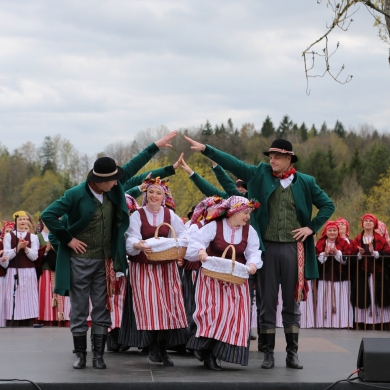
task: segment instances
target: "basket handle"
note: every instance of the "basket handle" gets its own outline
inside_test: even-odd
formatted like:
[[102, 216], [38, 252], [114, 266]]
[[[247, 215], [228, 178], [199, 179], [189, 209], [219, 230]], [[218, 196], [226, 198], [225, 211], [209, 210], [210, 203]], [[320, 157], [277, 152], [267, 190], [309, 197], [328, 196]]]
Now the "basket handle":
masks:
[[158, 235], [159, 228], [163, 225], [167, 225], [170, 229], [172, 233], [174, 239], [177, 241], [177, 236], [175, 230], [172, 225], [169, 224], [165, 222], [162, 223], [156, 227], [154, 238], [158, 239], [159, 238]]
[[233, 272], [235, 267], [236, 251], [235, 247], [232, 245], [228, 245], [225, 249], [222, 254], [222, 258], [226, 258], [225, 257], [229, 248], [232, 250], [232, 274]]

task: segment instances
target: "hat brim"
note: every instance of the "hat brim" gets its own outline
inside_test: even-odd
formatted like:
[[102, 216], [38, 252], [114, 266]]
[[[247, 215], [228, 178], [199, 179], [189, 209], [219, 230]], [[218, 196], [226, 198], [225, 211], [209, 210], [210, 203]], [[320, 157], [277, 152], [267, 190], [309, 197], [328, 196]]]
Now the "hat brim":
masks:
[[93, 169], [88, 173], [87, 180], [95, 183], [100, 183], [114, 180], [118, 180], [122, 178], [124, 176], [124, 172], [122, 168], [118, 166], [117, 167], [117, 173], [111, 176], [103, 177], [97, 176], [93, 173]]
[[[286, 153], [282, 153], [274, 152], [274, 151], [270, 153], [276, 154], [287, 155], [291, 156], [291, 163], [294, 163], [298, 161], [298, 157], [295, 155], [290, 155]], [[266, 156], [269, 156], [270, 152], [268, 151], [266, 151], [262, 153]]]

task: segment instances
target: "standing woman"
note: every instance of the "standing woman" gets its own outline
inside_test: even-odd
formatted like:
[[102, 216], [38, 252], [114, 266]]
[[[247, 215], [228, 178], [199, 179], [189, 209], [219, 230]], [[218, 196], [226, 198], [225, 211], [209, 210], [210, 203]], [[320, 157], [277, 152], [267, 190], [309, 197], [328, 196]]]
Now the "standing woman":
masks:
[[350, 252], [350, 246], [348, 242], [339, 235], [338, 223], [334, 221], [328, 221], [325, 225], [321, 237], [316, 244], [316, 249], [319, 265], [319, 272], [317, 308], [316, 325], [317, 328], [345, 328], [353, 326], [353, 313], [349, 298], [349, 286], [348, 275], [347, 256]]
[[[136, 329], [132, 326], [129, 345], [141, 348], [149, 347], [149, 359], [154, 362], [162, 362], [164, 366], [173, 366], [174, 364], [168, 355], [166, 350], [167, 344], [171, 347], [187, 343], [186, 328], [187, 324], [182, 293], [182, 287], [176, 261], [149, 261], [145, 254], [152, 252], [152, 248], [146, 245], [145, 240], [153, 237], [157, 226], [164, 222], [170, 224], [174, 229], [178, 237], [186, 234], [183, 220], [172, 211], [175, 207], [171, 194], [166, 182], [157, 177], [145, 180], [142, 208], [134, 212], [130, 218], [130, 225], [126, 233], [126, 250], [129, 256], [129, 276], [132, 289], [133, 307], [136, 325]], [[170, 229], [165, 225], [159, 229], [159, 237], [170, 237]]]
[[[225, 282], [206, 276], [200, 271], [195, 294], [196, 307], [194, 318], [197, 327], [196, 331], [187, 344], [187, 348], [194, 350], [194, 354], [200, 361], [204, 360], [204, 365], [211, 370], [220, 371], [221, 367], [217, 364], [216, 359], [245, 366], [248, 365], [250, 321], [250, 298], [247, 280], [242, 286]], [[191, 236], [186, 258], [192, 261], [198, 260], [205, 262], [208, 256], [220, 257], [227, 246], [234, 245], [236, 253], [236, 261], [250, 267], [250, 274], [254, 274], [262, 265], [260, 245], [257, 233], [248, 223], [251, 211], [259, 206], [259, 202], [239, 196], [233, 196], [221, 203], [220, 211], [225, 210], [225, 217], [213, 220], [200, 229], [198, 234]]]
[[[14, 320], [18, 321], [19, 325], [31, 325], [38, 316], [39, 312], [38, 299], [38, 287], [35, 263], [38, 257], [39, 241], [36, 235], [26, 231], [28, 219], [27, 214], [23, 211], [19, 211], [13, 214], [13, 218], [16, 219], [16, 232], [7, 233], [4, 237], [4, 255], [8, 256], [9, 263], [5, 281], [6, 299], [6, 319], [10, 321], [14, 316]], [[14, 275], [18, 274], [18, 283], [15, 296], [15, 310], [13, 310]]]
[[[356, 323], [375, 324], [386, 323], [390, 322], [390, 286], [389, 281], [390, 275], [388, 269], [389, 258], [385, 258], [384, 265], [382, 269], [382, 260], [379, 256], [390, 255], [390, 248], [385, 238], [375, 231], [378, 227], [378, 220], [373, 214], [365, 214], [361, 220], [361, 224], [363, 231], [351, 242], [351, 254], [357, 254], [357, 269], [352, 272], [351, 293], [351, 302], [355, 309], [355, 319]], [[358, 293], [356, 292], [358, 286]]]

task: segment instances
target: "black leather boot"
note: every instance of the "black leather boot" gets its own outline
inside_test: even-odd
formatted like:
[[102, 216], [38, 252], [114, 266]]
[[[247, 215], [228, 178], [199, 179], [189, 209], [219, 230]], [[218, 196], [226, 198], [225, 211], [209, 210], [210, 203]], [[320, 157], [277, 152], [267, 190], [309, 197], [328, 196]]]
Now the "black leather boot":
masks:
[[204, 351], [202, 350], [193, 350], [193, 354], [195, 358], [197, 358], [200, 362], [204, 361]]
[[74, 348], [76, 355], [76, 360], [73, 365], [73, 368], [78, 369], [83, 369], [86, 367], [87, 343], [87, 337], [88, 336], [85, 335], [81, 336], [73, 336]]
[[[149, 346], [148, 351], [149, 359], [153, 362], [160, 362], [159, 355], [158, 344], [157, 340], [153, 342]], [[142, 354], [142, 351], [141, 352]]]
[[107, 336], [108, 335], [100, 334], [93, 334], [93, 367], [97, 369], [105, 369], [106, 365], [103, 359], [103, 358]]
[[166, 366], [174, 366], [174, 364], [172, 360], [169, 357], [167, 353], [166, 348], [167, 341], [165, 340], [160, 340], [158, 343], [159, 348], [159, 352], [158, 355], [161, 362], [162, 360], [163, 365]]
[[286, 360], [286, 366], [290, 368], [299, 369], [303, 369], [303, 367], [300, 362], [298, 358], [297, 352], [298, 350], [298, 338], [299, 334], [297, 333], [285, 333], [285, 337], [287, 345], [286, 348], [287, 355]]
[[216, 357], [210, 352], [212, 351], [208, 351], [205, 353], [204, 362], [204, 366], [211, 370], [216, 371], [220, 371], [223, 369], [217, 364], [216, 359]]
[[262, 334], [262, 338], [263, 344], [262, 344], [264, 351], [264, 359], [262, 364], [261, 367], [265, 369], [270, 369], [274, 367], [274, 359], [275, 337], [275, 333], [264, 333]]
[[258, 352], [264, 352], [263, 343], [263, 335], [262, 333], [258, 333]]

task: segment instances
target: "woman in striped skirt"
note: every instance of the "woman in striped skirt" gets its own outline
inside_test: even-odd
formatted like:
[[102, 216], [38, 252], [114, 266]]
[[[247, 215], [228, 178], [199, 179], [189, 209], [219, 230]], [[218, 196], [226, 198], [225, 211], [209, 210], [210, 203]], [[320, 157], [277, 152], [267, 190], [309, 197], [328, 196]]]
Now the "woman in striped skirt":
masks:
[[[133, 309], [137, 330], [132, 332], [130, 339], [131, 345], [141, 348], [149, 347], [149, 359], [154, 362], [162, 362], [164, 366], [173, 366], [174, 364], [168, 355], [166, 349], [168, 345], [172, 347], [187, 343], [187, 323], [182, 292], [182, 286], [176, 261], [165, 261], [159, 262], [148, 260], [145, 253], [149, 253], [153, 250], [145, 243], [146, 239], [153, 237], [157, 226], [164, 222], [170, 224], [174, 229], [178, 237], [186, 235], [183, 221], [171, 209], [175, 208], [167, 183], [159, 178], [152, 178], [145, 181], [143, 203], [143, 207], [132, 214], [130, 218], [130, 225], [126, 235], [126, 249], [129, 256], [129, 275], [131, 284]], [[167, 237], [171, 234], [169, 228], [165, 225], [159, 229], [159, 237]]]
[[316, 244], [316, 249], [319, 266], [319, 278], [317, 292], [316, 328], [345, 328], [353, 326], [353, 313], [352, 306], [349, 299], [349, 288], [347, 258], [346, 256], [350, 254], [350, 246], [347, 240], [341, 237], [339, 234], [338, 222], [332, 221], [328, 221], [325, 225], [321, 237]]
[[[187, 348], [194, 350], [194, 354], [200, 361], [204, 361], [204, 365], [211, 370], [220, 371], [221, 367], [217, 364], [216, 359], [248, 366], [250, 321], [250, 297], [247, 280], [242, 286], [218, 280], [199, 272], [195, 295], [196, 307], [194, 314], [194, 321], [196, 325], [196, 331], [187, 344]], [[233, 196], [222, 202], [219, 208], [215, 210], [215, 216], [219, 216], [224, 211], [225, 217], [215, 219], [205, 225], [197, 234], [190, 237], [190, 244], [188, 248], [186, 257], [192, 261], [207, 261], [208, 256], [221, 257], [224, 250], [228, 245], [234, 245], [236, 252], [236, 261], [249, 266], [250, 274], [254, 274], [262, 265], [260, 246], [258, 236], [254, 229], [248, 223], [251, 211], [259, 206], [258, 201], [252, 201], [240, 196]]]
[[[38, 299], [38, 287], [35, 263], [38, 257], [39, 241], [36, 235], [30, 233], [25, 230], [28, 219], [25, 211], [17, 211], [13, 216], [16, 220], [16, 232], [7, 233], [4, 237], [4, 254], [8, 256], [9, 262], [7, 273], [5, 279], [6, 303], [6, 320], [17, 320], [19, 325], [31, 325], [38, 316], [39, 312]], [[18, 274], [18, 284], [16, 288], [15, 301], [15, 308], [13, 308], [14, 275]]]

